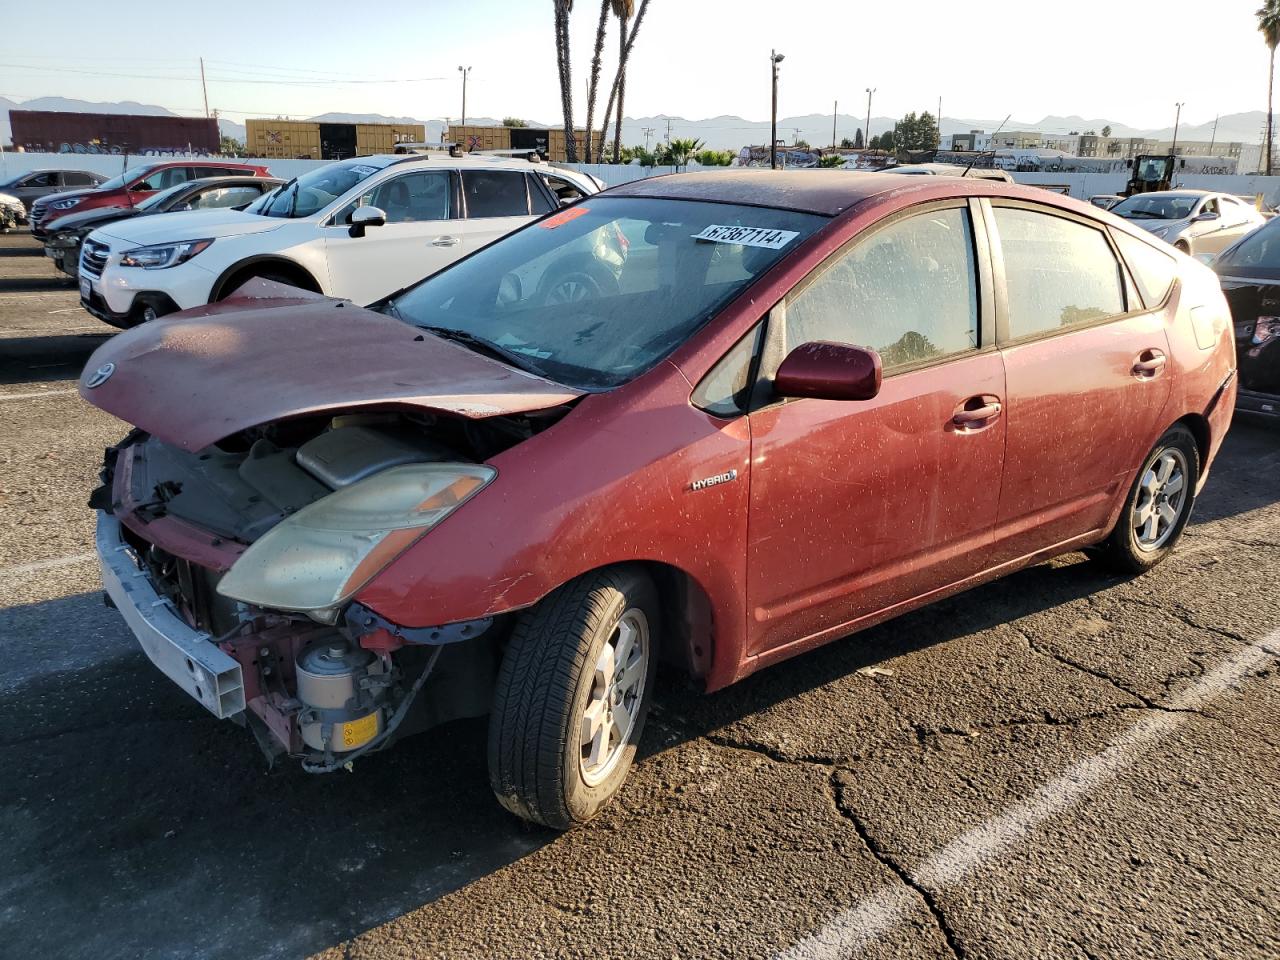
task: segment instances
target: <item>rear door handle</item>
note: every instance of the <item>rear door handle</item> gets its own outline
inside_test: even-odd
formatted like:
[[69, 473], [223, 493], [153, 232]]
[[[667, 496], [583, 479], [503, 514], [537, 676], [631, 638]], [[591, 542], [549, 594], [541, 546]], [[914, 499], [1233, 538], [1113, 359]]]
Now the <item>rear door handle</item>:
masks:
[[973, 431], [989, 425], [999, 417], [1002, 411], [1002, 405], [998, 398], [990, 395], [983, 395], [968, 398], [953, 413], [952, 422], [959, 431]]
[[1159, 375], [1166, 365], [1167, 359], [1162, 351], [1153, 348], [1142, 352], [1136, 359], [1131, 370], [1139, 379], [1150, 379]]
[[438, 247], [453, 247], [458, 245], [461, 241], [460, 237], [452, 236], [439, 236], [431, 241], [431, 245]]

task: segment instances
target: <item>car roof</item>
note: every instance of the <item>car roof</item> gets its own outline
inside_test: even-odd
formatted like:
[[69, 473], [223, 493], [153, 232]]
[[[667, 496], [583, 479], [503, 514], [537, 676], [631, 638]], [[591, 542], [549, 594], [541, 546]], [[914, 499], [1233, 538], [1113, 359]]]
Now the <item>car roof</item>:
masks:
[[1006, 196], [1044, 200], [1041, 191], [993, 180], [956, 176], [920, 177], [897, 174], [825, 169], [782, 171], [755, 169], [736, 169], [725, 172], [697, 172], [659, 176], [630, 182], [610, 189], [608, 195], [707, 201], [786, 209], [829, 216], [834, 216], [872, 197], [897, 191], [928, 189], [931, 195], [950, 193], [956, 196]]

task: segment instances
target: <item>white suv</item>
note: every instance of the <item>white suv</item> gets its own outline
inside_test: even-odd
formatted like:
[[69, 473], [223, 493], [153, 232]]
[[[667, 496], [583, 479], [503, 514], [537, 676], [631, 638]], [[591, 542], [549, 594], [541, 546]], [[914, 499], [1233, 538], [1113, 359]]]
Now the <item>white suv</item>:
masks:
[[173, 312], [226, 298], [250, 278], [266, 278], [365, 305], [419, 280], [547, 212], [600, 190], [598, 180], [541, 163], [494, 157], [452, 157], [442, 154], [364, 157], [332, 163], [303, 174], [241, 210], [204, 210], [117, 222], [92, 232], [84, 242], [80, 266], [81, 303], [91, 314], [115, 326], [126, 327]]

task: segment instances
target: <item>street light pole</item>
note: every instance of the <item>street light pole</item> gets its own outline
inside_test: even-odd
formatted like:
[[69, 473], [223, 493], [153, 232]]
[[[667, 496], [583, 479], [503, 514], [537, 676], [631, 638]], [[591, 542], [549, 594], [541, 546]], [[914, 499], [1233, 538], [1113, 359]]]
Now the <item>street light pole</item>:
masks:
[[469, 66], [458, 66], [458, 70], [462, 77], [462, 98], [460, 126], [466, 127], [466, 90], [468, 74], [472, 68]]
[[784, 55], [778, 54], [775, 50], [771, 50], [772, 96], [770, 158], [771, 169], [777, 169], [777, 97], [778, 75], [778, 64], [784, 59]]
[[1176, 108], [1176, 115], [1171, 148], [1171, 154], [1176, 156], [1176, 151], [1178, 131], [1180, 123], [1180, 114], [1185, 102], [1179, 102], [1175, 104]]
[[866, 128], [864, 132], [864, 151], [870, 148], [871, 135], [870, 129], [872, 102], [872, 96], [877, 88], [866, 88], [866, 92], [868, 96], [867, 119]]

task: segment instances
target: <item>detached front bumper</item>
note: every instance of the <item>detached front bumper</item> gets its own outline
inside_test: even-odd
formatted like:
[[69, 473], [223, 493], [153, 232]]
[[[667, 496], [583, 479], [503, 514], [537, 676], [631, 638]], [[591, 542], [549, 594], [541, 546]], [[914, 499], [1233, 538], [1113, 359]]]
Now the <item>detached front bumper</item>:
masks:
[[246, 700], [241, 664], [215, 645], [210, 634], [190, 627], [179, 615], [168, 598], [159, 593], [136, 561], [133, 551], [123, 540], [120, 521], [99, 510], [96, 541], [105, 591], [134, 634], [143, 650], [160, 671], [219, 718], [228, 718], [245, 710]]

